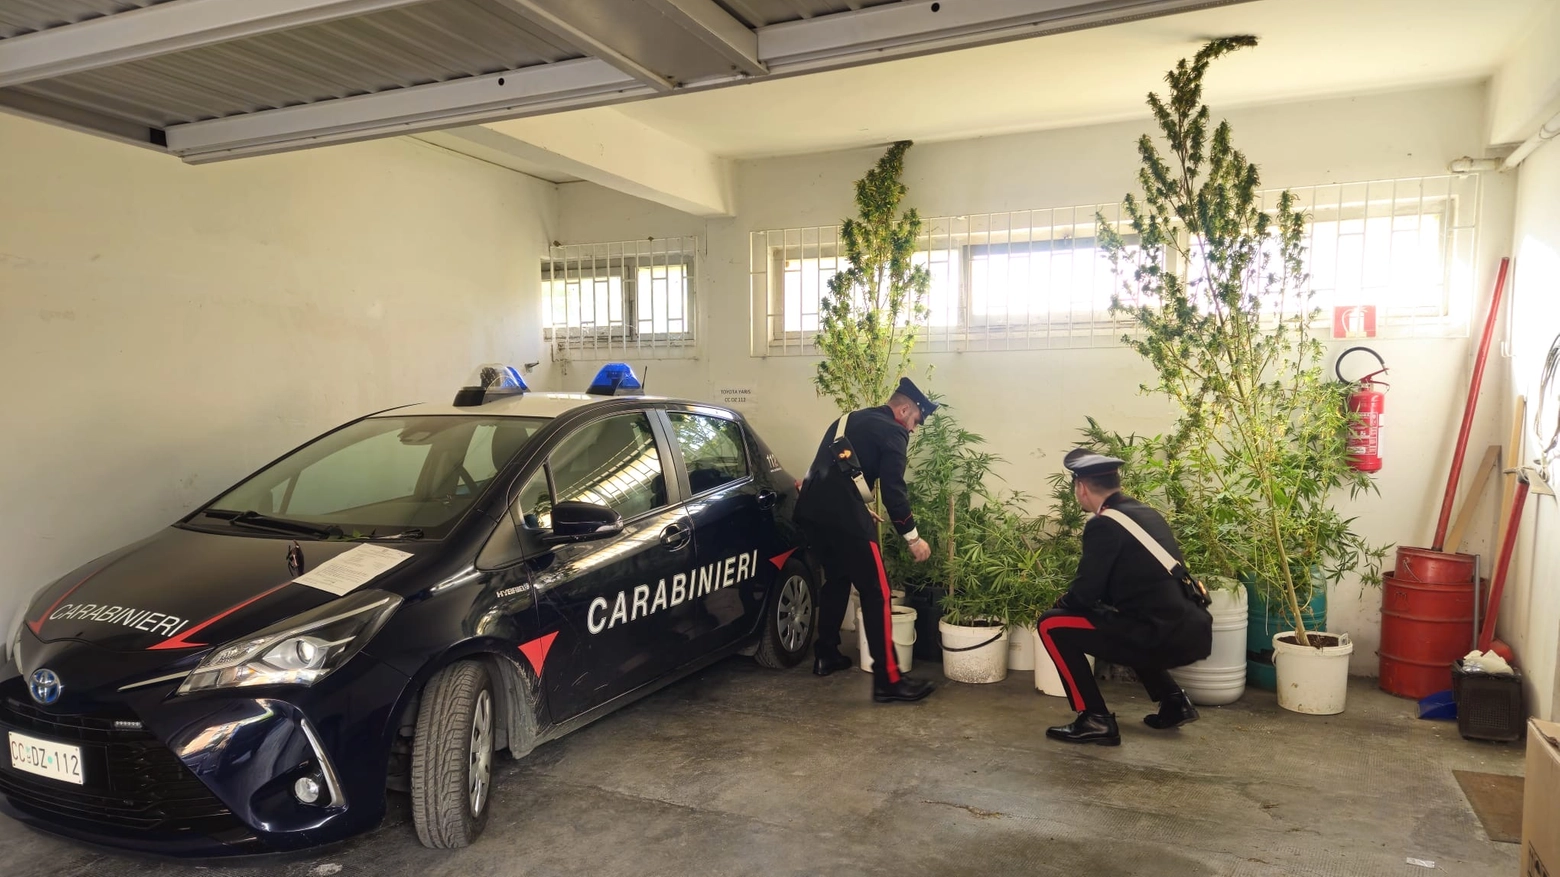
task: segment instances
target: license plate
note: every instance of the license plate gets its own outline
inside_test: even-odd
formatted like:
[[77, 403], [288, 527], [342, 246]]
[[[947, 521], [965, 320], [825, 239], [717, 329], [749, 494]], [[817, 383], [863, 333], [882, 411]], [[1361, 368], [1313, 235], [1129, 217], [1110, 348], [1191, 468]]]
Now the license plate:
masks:
[[84, 784], [82, 769], [82, 756], [80, 747], [32, 737], [11, 731], [9, 735], [10, 762], [13, 769], [32, 774], [79, 785]]

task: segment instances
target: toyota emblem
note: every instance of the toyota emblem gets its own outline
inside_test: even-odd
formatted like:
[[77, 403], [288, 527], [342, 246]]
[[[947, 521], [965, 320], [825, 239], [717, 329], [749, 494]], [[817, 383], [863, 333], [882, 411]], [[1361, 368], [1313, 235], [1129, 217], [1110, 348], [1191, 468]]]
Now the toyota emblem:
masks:
[[63, 690], [63, 686], [57, 674], [47, 669], [39, 669], [30, 676], [29, 691], [32, 698], [38, 703], [44, 705], [50, 705], [58, 701]]

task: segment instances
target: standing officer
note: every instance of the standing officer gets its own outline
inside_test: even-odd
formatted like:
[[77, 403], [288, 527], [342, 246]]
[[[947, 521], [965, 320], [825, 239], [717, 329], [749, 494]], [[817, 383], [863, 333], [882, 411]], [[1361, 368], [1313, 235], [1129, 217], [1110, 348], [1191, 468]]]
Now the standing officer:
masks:
[[852, 583], [858, 592], [874, 676], [873, 699], [877, 702], [916, 701], [932, 693], [932, 683], [908, 678], [900, 672], [891, 638], [890, 591], [878, 543], [878, 518], [872, 507], [872, 485], [880, 485], [887, 513], [917, 563], [929, 559], [930, 547], [918, 536], [904, 479], [909, 435], [938, 408], [907, 378], [903, 378], [886, 405], [855, 411], [830, 424], [798, 497], [795, 518], [823, 566], [826, 578], [820, 597], [820, 632], [815, 645], [814, 673], [822, 676], [851, 667], [853, 661], [839, 652], [839, 633]]
[[[1153, 729], [1168, 729], [1197, 720], [1198, 712], [1167, 671], [1208, 657], [1212, 644], [1212, 618], [1206, 607], [1206, 593], [1185, 574], [1181, 554], [1168, 525], [1156, 510], [1122, 493], [1119, 470], [1124, 461], [1077, 448], [1067, 454], [1063, 465], [1072, 472], [1075, 498], [1091, 515], [1082, 532], [1082, 553], [1075, 578], [1055, 608], [1041, 615], [1038, 625], [1040, 637], [1057, 668], [1078, 717], [1070, 724], [1047, 729], [1047, 737], [1068, 742], [1119, 746], [1120, 738], [1115, 716], [1108, 711], [1085, 655], [1132, 667], [1160, 711], [1143, 719]], [[1173, 574], [1144, 540], [1153, 541], [1177, 571]]]

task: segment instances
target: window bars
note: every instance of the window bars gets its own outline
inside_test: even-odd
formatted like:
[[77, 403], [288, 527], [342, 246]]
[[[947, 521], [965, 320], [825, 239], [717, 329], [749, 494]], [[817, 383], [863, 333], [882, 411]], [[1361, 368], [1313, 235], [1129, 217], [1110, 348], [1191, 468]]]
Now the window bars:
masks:
[[554, 246], [541, 264], [545, 335], [556, 357], [571, 359], [607, 359], [621, 356], [652, 359], [692, 356], [696, 339], [696, 280], [698, 276], [699, 240], [694, 235], [660, 239]]
[[[1125, 293], [1097, 239], [1096, 212], [1127, 237], [1130, 258], [1132, 239], [1118, 203], [925, 219], [914, 260], [932, 274], [920, 349], [933, 352], [1115, 346], [1131, 328], [1127, 319], [1110, 314], [1111, 295]], [[1442, 176], [1291, 188], [1307, 218], [1305, 239], [1312, 306], [1322, 310], [1317, 330], [1325, 333], [1334, 306], [1376, 305], [1378, 335], [1447, 337], [1467, 333], [1479, 201], [1478, 176]], [[751, 236], [750, 267], [758, 355], [814, 355], [821, 300], [833, 275], [845, 266], [838, 226], [755, 231]], [[1274, 209], [1281, 190], [1263, 192], [1263, 209]]]

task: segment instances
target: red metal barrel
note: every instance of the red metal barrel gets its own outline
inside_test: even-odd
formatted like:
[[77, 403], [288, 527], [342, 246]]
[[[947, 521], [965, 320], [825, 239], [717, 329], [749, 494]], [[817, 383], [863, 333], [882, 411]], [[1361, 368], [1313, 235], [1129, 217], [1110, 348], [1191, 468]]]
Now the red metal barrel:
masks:
[[1469, 567], [1469, 582], [1424, 582], [1406, 581], [1399, 575], [1384, 573], [1380, 650], [1380, 689], [1396, 695], [1417, 698], [1452, 688], [1451, 663], [1471, 650], [1474, 592]]
[[1406, 582], [1448, 584], [1472, 584], [1476, 560], [1473, 555], [1435, 551], [1428, 549], [1405, 546], [1399, 546], [1397, 550], [1395, 575], [1398, 579]]

